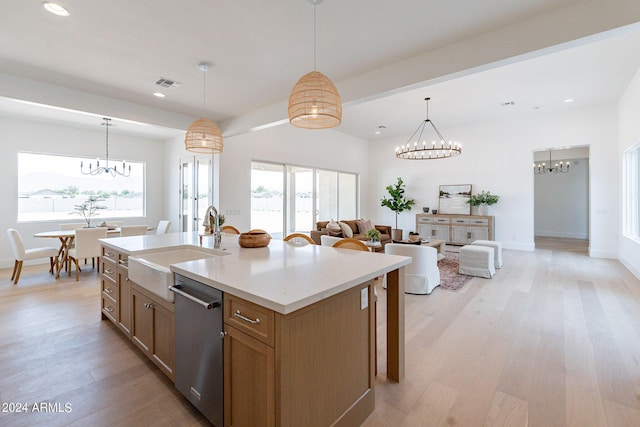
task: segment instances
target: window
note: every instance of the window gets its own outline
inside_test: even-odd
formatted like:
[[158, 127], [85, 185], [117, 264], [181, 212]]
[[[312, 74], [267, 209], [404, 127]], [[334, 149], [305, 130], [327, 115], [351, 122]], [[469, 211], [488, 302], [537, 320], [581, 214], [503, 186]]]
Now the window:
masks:
[[623, 158], [624, 163], [623, 170], [624, 187], [623, 204], [623, 232], [626, 236], [640, 241], [640, 141], [625, 151]]
[[357, 219], [358, 194], [357, 187], [358, 183], [357, 174], [319, 169], [308, 167], [258, 162], [252, 162], [251, 188], [252, 194], [251, 228], [264, 229], [277, 238], [295, 232], [308, 232], [314, 228], [314, 223], [321, 219]]
[[95, 164], [96, 159], [18, 152], [18, 221], [25, 222], [32, 221], [69, 220], [82, 218], [75, 213], [74, 207], [84, 202], [89, 196], [96, 196], [101, 200], [99, 204], [107, 207], [100, 211], [96, 218], [130, 217], [144, 217], [144, 163], [127, 161], [127, 165], [131, 165], [131, 173], [129, 177], [113, 176], [106, 174], [93, 176], [80, 173], [80, 162]]

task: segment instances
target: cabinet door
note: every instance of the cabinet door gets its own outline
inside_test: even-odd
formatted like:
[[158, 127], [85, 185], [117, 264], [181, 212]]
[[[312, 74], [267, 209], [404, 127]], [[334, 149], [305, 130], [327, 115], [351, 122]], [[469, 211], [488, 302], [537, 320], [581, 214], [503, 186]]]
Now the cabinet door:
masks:
[[462, 227], [454, 226], [451, 230], [452, 237], [451, 239], [452, 243], [467, 244], [471, 242], [471, 232], [469, 227]]
[[148, 357], [151, 357], [151, 350], [153, 347], [153, 311], [148, 298], [134, 289], [132, 291], [132, 339], [135, 345], [141, 349]]
[[125, 271], [121, 270], [118, 273], [119, 293], [120, 297], [119, 306], [119, 319], [118, 326], [130, 339], [131, 335], [132, 303], [131, 286], [126, 269]]
[[224, 382], [225, 426], [241, 427], [246, 426], [275, 426], [275, 378], [274, 349], [264, 343], [241, 332], [225, 323], [224, 356]]
[[471, 237], [470, 241], [472, 242], [476, 240], [489, 240], [489, 237], [488, 228], [480, 227], [472, 227], [471, 229], [470, 227]]
[[174, 313], [162, 306], [151, 300], [152, 311], [153, 315], [153, 323], [152, 358], [156, 364], [170, 379], [174, 380], [175, 352], [175, 338]]

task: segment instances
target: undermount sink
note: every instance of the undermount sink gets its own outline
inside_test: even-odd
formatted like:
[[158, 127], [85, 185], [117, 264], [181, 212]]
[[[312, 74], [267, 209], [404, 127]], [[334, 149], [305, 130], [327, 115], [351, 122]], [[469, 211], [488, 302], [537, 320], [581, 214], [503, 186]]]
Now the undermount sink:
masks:
[[173, 302], [174, 298], [174, 294], [168, 288], [174, 284], [174, 277], [169, 267], [173, 264], [218, 256], [227, 255], [228, 253], [220, 250], [196, 247], [192, 248], [182, 248], [145, 254], [128, 258], [128, 275], [129, 279], [138, 285], [156, 294], [169, 301]]

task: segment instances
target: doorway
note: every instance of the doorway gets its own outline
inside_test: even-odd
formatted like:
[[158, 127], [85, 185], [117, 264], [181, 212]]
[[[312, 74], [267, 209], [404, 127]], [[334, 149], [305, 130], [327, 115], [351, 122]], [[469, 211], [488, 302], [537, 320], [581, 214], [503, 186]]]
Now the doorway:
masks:
[[210, 155], [184, 157], [180, 159], [180, 197], [179, 230], [185, 232], [198, 231], [207, 209], [207, 207], [216, 203], [215, 196], [217, 192], [214, 185], [216, 180], [215, 169], [214, 156]]
[[534, 151], [534, 239], [537, 248], [544, 241], [553, 239], [561, 244], [563, 240], [568, 244], [574, 244], [588, 252], [588, 246], [590, 225], [589, 210], [589, 146], [579, 146], [564, 149], [550, 148]]

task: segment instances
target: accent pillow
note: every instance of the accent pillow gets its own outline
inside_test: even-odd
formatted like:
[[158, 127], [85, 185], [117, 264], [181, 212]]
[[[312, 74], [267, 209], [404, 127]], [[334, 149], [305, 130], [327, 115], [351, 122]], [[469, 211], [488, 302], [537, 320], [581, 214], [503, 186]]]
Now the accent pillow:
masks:
[[353, 231], [349, 225], [343, 222], [340, 222], [338, 223], [342, 230], [344, 237], [349, 238], [353, 238]]
[[341, 230], [341, 226], [335, 221], [333, 219], [326, 225], [327, 230]]
[[374, 228], [371, 223], [371, 220], [360, 220], [356, 223], [358, 224], [358, 228], [359, 234], [364, 234], [369, 230], [373, 228]]
[[344, 237], [341, 229], [340, 228], [338, 229], [327, 229], [327, 235], [334, 237]]

